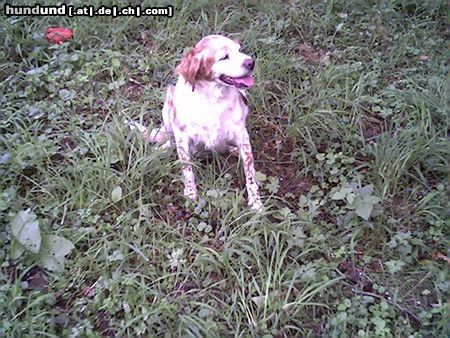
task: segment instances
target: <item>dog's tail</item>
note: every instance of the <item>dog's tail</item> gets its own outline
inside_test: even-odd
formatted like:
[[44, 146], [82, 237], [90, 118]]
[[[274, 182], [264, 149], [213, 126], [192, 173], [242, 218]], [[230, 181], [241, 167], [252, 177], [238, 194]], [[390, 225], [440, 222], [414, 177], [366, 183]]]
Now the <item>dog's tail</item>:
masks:
[[163, 144], [170, 140], [170, 136], [167, 132], [163, 126], [159, 128], [157, 128], [150, 130], [141, 124], [137, 122], [131, 121], [127, 121], [126, 123], [132, 131], [133, 130], [137, 130], [141, 133], [145, 140], [151, 143]]
[[162, 127], [153, 129], [148, 134], [148, 130], [144, 133], [143, 134], [144, 137], [148, 142], [162, 144], [168, 141], [169, 141], [170, 137], [169, 135], [163, 126]]
[[[124, 122], [128, 125], [131, 130], [138, 130], [142, 135], [147, 142], [159, 144], [163, 147], [161, 148], [166, 148], [171, 146], [171, 139], [172, 131], [170, 125], [163, 123], [161, 127], [150, 130], [141, 124], [137, 122], [131, 121]], [[163, 121], [169, 121], [173, 119], [173, 115], [175, 110], [173, 103], [173, 99], [175, 88], [176, 86], [170, 85], [167, 90], [166, 99], [163, 108], [162, 112], [163, 116]]]

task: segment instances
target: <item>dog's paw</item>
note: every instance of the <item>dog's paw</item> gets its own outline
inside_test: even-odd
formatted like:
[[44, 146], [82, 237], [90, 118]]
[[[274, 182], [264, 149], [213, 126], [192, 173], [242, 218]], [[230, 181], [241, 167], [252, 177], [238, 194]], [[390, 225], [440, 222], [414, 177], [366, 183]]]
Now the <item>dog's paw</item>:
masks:
[[193, 187], [186, 187], [184, 190], [184, 196], [189, 199], [195, 201], [199, 200], [198, 199], [198, 195], [197, 190], [192, 188]]
[[261, 212], [262, 211], [264, 206], [260, 198], [258, 197], [250, 200], [249, 201], [249, 207], [253, 210], [257, 212]]

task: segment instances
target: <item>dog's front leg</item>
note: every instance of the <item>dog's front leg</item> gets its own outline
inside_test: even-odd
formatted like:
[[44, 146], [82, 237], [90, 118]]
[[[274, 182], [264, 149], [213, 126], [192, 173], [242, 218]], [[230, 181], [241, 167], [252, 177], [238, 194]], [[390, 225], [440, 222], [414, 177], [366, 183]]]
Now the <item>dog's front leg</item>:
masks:
[[181, 137], [177, 136], [175, 141], [176, 141], [177, 152], [179, 159], [182, 163], [182, 172], [184, 184], [184, 195], [188, 198], [193, 200], [197, 200], [198, 196], [197, 191], [195, 180], [195, 176], [191, 162], [191, 159], [189, 151], [189, 139], [185, 137]]
[[250, 142], [247, 130], [245, 128], [239, 135], [237, 144], [243, 163], [244, 171], [246, 179], [246, 185], [248, 196], [248, 205], [253, 209], [259, 211], [263, 208], [263, 205], [259, 194], [259, 190], [255, 175], [254, 161]]

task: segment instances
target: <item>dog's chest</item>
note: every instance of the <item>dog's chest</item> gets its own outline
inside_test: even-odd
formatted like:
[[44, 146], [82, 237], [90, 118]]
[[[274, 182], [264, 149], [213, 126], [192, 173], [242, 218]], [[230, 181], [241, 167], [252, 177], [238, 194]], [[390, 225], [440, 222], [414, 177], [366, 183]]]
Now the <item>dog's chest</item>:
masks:
[[203, 146], [208, 149], [219, 151], [225, 151], [228, 145], [233, 144], [236, 136], [245, 126], [245, 121], [247, 113], [247, 108], [241, 100], [241, 94], [237, 91], [227, 92], [226, 96], [201, 95], [191, 91], [188, 95], [177, 95], [174, 101], [176, 113], [175, 123], [180, 131], [188, 135], [192, 146], [196, 148]]

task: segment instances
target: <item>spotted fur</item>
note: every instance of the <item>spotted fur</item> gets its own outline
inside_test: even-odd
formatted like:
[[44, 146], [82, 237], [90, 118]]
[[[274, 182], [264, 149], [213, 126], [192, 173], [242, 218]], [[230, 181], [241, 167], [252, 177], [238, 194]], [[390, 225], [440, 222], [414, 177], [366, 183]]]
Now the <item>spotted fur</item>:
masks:
[[255, 62], [247, 55], [240, 52], [240, 43], [219, 35], [212, 35], [204, 38], [185, 54], [176, 70], [179, 75], [176, 85], [168, 88], [162, 114], [163, 118], [163, 126], [150, 132], [143, 126], [135, 123], [132, 126], [140, 130], [149, 142], [161, 144], [165, 147], [170, 146], [174, 139], [179, 159], [182, 163], [182, 172], [184, 184], [184, 196], [194, 200], [198, 197], [191, 155], [201, 148], [221, 152], [231, 151], [236, 152], [241, 156], [245, 175], [248, 198], [248, 204], [254, 209], [259, 210], [263, 208], [255, 175], [253, 155], [249, 137], [246, 127], [246, 121], [248, 110], [246, 94], [245, 90], [253, 84], [251, 73]]

